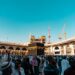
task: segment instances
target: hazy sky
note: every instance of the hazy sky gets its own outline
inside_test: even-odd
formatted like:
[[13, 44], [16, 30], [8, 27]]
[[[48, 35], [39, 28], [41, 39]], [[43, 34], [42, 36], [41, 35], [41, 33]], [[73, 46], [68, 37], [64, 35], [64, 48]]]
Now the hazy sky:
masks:
[[48, 28], [50, 28], [51, 37], [51, 41], [57, 41], [58, 39], [58, 34], [62, 32], [62, 27], [63, 29], [64, 24], [66, 24], [65, 30], [67, 33], [67, 38], [69, 38], [73, 36], [75, 36], [75, 0], [0, 0], [0, 41], [4, 41], [21, 42], [27, 42], [29, 39], [29, 35], [30, 33], [36, 36], [36, 37], [40, 37], [42, 35], [46, 35], [47, 38], [48, 36]]

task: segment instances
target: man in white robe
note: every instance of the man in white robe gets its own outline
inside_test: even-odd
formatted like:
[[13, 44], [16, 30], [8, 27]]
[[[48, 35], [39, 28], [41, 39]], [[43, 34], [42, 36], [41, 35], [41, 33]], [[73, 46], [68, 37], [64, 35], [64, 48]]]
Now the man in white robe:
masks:
[[64, 71], [68, 68], [70, 67], [69, 61], [68, 61], [66, 57], [63, 57], [62, 62], [61, 60], [61, 64], [62, 70], [61, 75], [64, 75]]

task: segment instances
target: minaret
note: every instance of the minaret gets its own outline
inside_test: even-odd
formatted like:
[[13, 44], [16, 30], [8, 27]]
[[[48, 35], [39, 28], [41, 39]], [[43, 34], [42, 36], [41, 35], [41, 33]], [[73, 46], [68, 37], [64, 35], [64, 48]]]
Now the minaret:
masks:
[[48, 28], [48, 42], [50, 45], [50, 40], [51, 36], [50, 35], [50, 28]]
[[63, 31], [64, 40], [66, 40], [67, 36], [67, 34], [65, 30], [66, 28], [66, 24], [64, 24]]
[[64, 37], [65, 41], [67, 37], [67, 33], [65, 32], [64, 32]]
[[65, 23], [62, 29], [62, 32], [59, 34], [58, 38], [61, 42], [61, 40], [66, 40], [67, 36], [67, 34], [65, 30], [66, 25]]
[[58, 35], [58, 38], [61, 42], [62, 38], [62, 34], [61, 33]]
[[30, 44], [31, 40], [31, 36], [32, 36], [30, 32], [29, 34], [29, 41], [28, 41]]

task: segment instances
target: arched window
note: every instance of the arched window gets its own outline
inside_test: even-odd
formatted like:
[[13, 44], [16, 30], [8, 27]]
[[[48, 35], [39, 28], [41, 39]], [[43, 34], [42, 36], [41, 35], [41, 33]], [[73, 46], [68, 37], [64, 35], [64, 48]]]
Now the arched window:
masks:
[[18, 48], [17, 46], [16, 50], [20, 50], [19, 46]]
[[26, 50], [26, 48], [22, 48], [22, 50]]
[[60, 52], [55, 52], [55, 54], [60, 54]]
[[3, 48], [1, 47], [0, 47], [1, 50]]
[[5, 46], [1, 46], [1, 49], [6, 49], [6, 47]]
[[58, 50], [59, 48], [60, 47], [55, 47], [55, 50]]
[[9, 49], [13, 50], [13, 47], [9, 47]]

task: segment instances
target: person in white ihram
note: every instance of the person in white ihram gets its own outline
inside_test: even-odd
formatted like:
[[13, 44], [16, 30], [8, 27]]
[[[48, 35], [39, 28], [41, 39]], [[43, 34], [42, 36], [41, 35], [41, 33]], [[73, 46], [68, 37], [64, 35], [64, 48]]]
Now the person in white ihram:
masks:
[[70, 67], [69, 61], [68, 61], [66, 57], [63, 57], [62, 62], [61, 60], [61, 64], [62, 70], [61, 75], [64, 75], [64, 71], [68, 68]]
[[9, 73], [11, 71], [5, 72], [5, 70], [10, 69], [11, 64], [10, 63], [9, 61], [8, 63], [8, 56], [9, 55], [5, 54], [1, 56], [0, 59], [0, 75], [4, 75]]

